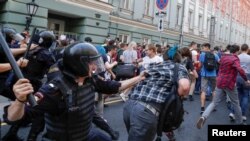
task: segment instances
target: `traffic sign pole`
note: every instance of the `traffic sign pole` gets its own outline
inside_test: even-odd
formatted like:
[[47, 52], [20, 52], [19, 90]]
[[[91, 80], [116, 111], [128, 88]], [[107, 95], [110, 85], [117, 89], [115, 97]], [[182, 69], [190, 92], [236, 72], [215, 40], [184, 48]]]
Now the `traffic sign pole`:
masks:
[[156, 5], [158, 9], [158, 13], [156, 13], [156, 17], [157, 16], [159, 17], [158, 26], [158, 30], [160, 33], [160, 41], [162, 45], [162, 31], [164, 31], [164, 18], [166, 14], [167, 13], [163, 11], [166, 11], [166, 8], [168, 4], [169, 0], [156, 0]]

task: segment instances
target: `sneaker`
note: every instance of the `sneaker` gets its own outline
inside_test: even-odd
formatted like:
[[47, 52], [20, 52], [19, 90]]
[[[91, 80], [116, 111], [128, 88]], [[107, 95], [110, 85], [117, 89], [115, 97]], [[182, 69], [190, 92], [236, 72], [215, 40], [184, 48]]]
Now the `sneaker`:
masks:
[[189, 95], [189, 101], [194, 101], [193, 96], [191, 95]]
[[197, 128], [200, 129], [202, 128], [204, 124], [206, 119], [204, 118], [206, 117], [200, 117], [196, 125]]
[[246, 116], [242, 116], [243, 122], [246, 122], [247, 118]]
[[231, 122], [234, 122], [235, 121], [235, 117], [233, 113], [230, 113], [229, 116]]
[[127, 96], [123, 93], [121, 93], [120, 96], [124, 102], [127, 100], [126, 97]]

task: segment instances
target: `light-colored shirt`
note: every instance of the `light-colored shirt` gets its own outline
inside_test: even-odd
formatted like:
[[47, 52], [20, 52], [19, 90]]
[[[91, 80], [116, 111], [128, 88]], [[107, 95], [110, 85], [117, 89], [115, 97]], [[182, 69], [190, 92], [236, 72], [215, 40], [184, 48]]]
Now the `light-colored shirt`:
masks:
[[240, 64], [243, 69], [245, 72], [245, 73], [250, 74], [250, 55], [246, 54], [247, 53], [243, 53], [239, 55], [238, 56], [240, 60]]
[[138, 60], [137, 56], [137, 52], [134, 50], [126, 50], [123, 52], [124, 62], [124, 63], [128, 63], [131, 64], [135, 61], [136, 61], [137, 58]]
[[146, 55], [143, 59], [142, 65], [145, 69], [148, 68], [149, 64], [154, 63], [162, 63], [163, 62], [163, 58], [157, 55], [156, 55], [152, 58], [151, 58], [147, 56]]

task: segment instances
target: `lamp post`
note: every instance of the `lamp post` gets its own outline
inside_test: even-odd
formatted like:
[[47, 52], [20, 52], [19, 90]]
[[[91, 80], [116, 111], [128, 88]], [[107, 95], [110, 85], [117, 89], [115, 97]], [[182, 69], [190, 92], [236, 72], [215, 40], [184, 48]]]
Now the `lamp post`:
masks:
[[30, 23], [31, 25], [32, 18], [36, 13], [38, 9], [39, 6], [34, 2], [36, 0], [31, 0], [33, 1], [26, 4], [27, 8], [27, 12], [29, 16], [27, 17], [26, 18], [26, 24], [25, 27], [26, 25], [25, 30], [28, 31], [29, 31]]

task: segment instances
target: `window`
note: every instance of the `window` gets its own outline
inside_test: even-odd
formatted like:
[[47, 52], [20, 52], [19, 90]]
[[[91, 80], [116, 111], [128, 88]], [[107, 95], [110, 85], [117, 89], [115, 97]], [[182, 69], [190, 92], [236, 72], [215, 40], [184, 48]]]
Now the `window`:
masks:
[[179, 22], [180, 16], [180, 11], [181, 13], [180, 9], [181, 11], [181, 6], [178, 5], [177, 8], [176, 23], [176, 25], [180, 25], [180, 20]]
[[147, 37], [144, 37], [143, 40], [143, 45], [150, 44], [151, 40]]
[[130, 9], [130, 0], [122, 0], [122, 8], [126, 9]]
[[225, 34], [225, 38], [224, 38], [226, 42], [228, 39], [228, 35], [227, 37], [228, 33], [228, 27], [226, 27], [225, 31], [226, 29]]
[[211, 11], [212, 11], [213, 5], [213, 4], [212, 0], [210, 0], [208, 4], [208, 10]]
[[193, 11], [189, 11], [188, 17], [189, 29], [193, 29]]
[[210, 19], [208, 17], [207, 22], [207, 28], [206, 29], [209, 36], [210, 33]]
[[129, 43], [130, 39], [129, 40], [129, 35], [127, 34], [119, 34], [119, 38], [122, 43]]
[[222, 39], [223, 37], [222, 28], [223, 30], [223, 25], [221, 23], [220, 28], [219, 35], [219, 39]]
[[145, 0], [145, 8], [144, 15], [151, 15], [149, 14], [150, 8], [150, 0]]
[[203, 24], [202, 19], [203, 21], [202, 15], [199, 15], [199, 19], [198, 23], [199, 31], [202, 32], [202, 26]]

